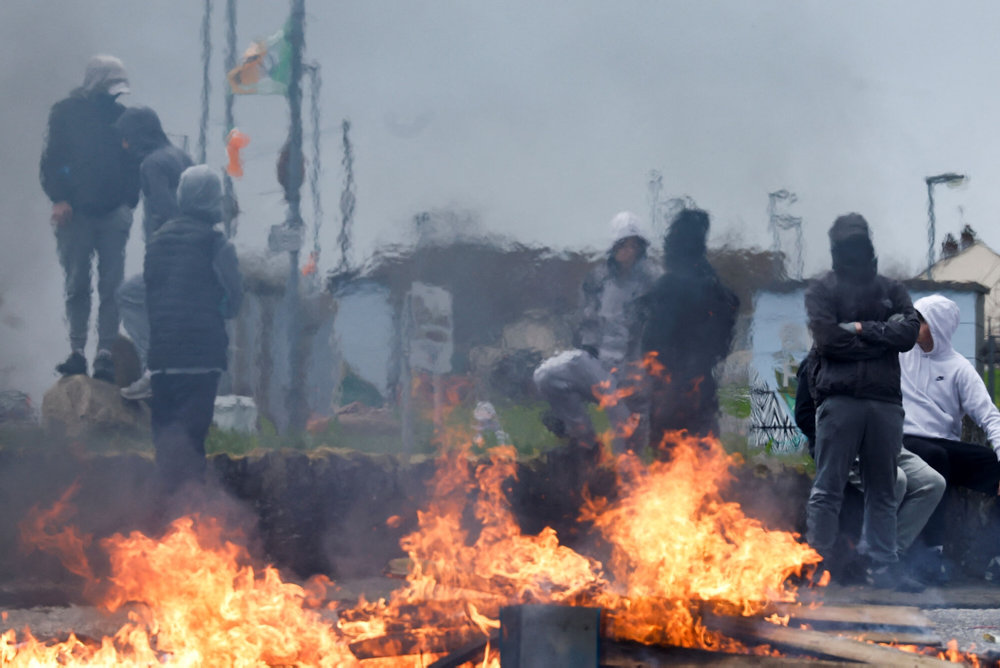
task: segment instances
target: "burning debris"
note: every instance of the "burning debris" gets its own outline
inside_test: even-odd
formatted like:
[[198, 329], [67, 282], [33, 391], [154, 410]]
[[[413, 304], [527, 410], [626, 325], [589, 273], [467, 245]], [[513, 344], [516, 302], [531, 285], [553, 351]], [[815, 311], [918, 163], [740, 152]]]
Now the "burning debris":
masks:
[[[604, 637], [650, 644], [746, 651], [746, 646], [704, 626], [703, 614], [742, 615], [761, 613], [769, 601], [795, 601], [795, 588], [787, 579], [818, 560], [816, 553], [790, 533], [770, 531], [719, 496], [732, 462], [715, 440], [678, 436], [672, 460], [645, 466], [631, 454], [597, 464], [617, 473], [620, 486], [617, 498], [590, 497], [580, 520], [594, 532], [593, 555], [568, 548], [551, 527], [531, 536], [522, 532], [506, 498], [510, 480], [516, 475], [516, 450], [508, 446], [491, 449], [486, 458], [472, 458], [465, 437], [443, 446], [428, 505], [418, 512], [418, 528], [401, 541], [410, 561], [405, 585], [386, 599], [328, 604], [326, 584], [321, 577], [302, 585], [284, 582], [275, 568], [254, 569], [246, 549], [214, 519], [195, 515], [178, 518], [159, 539], [136, 532], [99, 541], [110, 562], [110, 575], [97, 578], [78, 549], [87, 538], [53, 525], [65, 519], [65, 505], [36, 515], [25, 526], [24, 539], [36, 547], [75, 557], [72, 570], [87, 579], [100, 607], [109, 612], [127, 608], [129, 619], [113, 636], [90, 642], [72, 636], [59, 642], [34, 638], [29, 630], [5, 632], [0, 643], [3, 661], [14, 666], [42, 663], [141, 665], [164, 662], [174, 665], [361, 665], [375, 657], [395, 657], [394, 665], [419, 665], [420, 656], [440, 656], [466, 643], [496, 634], [503, 606], [534, 603], [597, 607], [604, 609]], [[595, 554], [611, 555], [602, 563]]]

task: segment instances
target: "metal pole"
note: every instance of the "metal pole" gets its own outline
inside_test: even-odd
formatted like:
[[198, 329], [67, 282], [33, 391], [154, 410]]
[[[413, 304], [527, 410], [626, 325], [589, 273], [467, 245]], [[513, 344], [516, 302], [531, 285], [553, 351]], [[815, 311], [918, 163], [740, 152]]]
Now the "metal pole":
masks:
[[935, 251], [935, 225], [936, 225], [934, 208], [933, 187], [934, 183], [932, 179], [927, 179], [928, 201], [928, 254], [927, 279], [932, 281], [932, 267], [934, 263]]
[[[301, 234], [303, 223], [300, 212], [300, 190], [303, 179], [302, 140], [302, 98], [301, 79], [303, 67], [305, 0], [292, 0], [289, 27], [290, 31], [289, 38], [291, 49], [290, 76], [288, 91], [289, 108], [291, 120], [289, 138], [289, 159], [288, 163], [289, 185], [286, 191], [288, 202], [287, 225]], [[289, 390], [286, 399], [286, 408], [289, 418], [287, 432], [292, 435], [303, 434], [308, 417], [304, 387], [305, 373], [299, 297], [299, 247], [289, 249], [289, 272], [286, 293], [289, 317], [288, 326], [289, 356]]]
[[199, 128], [198, 163], [206, 163], [207, 145], [207, 128], [209, 112], [210, 82], [211, 40], [211, 24], [212, 0], [204, 0], [204, 13], [201, 27], [203, 76], [202, 78], [201, 115]]
[[988, 388], [991, 400], [995, 403], [995, 370], [996, 344], [994, 335], [992, 333], [992, 324], [991, 319], [988, 319], [987, 355], [988, 365]]
[[[224, 64], [226, 76], [236, 65], [236, 0], [227, 0], [226, 7], [226, 52]], [[223, 214], [224, 230], [227, 238], [233, 238], [235, 231], [234, 222], [236, 210], [232, 177], [226, 172], [223, 177], [224, 197], [223, 203], [224, 207]], [[230, 85], [225, 85], [225, 132], [224, 137], [228, 137], [228, 133], [234, 128], [233, 104], [234, 98]]]

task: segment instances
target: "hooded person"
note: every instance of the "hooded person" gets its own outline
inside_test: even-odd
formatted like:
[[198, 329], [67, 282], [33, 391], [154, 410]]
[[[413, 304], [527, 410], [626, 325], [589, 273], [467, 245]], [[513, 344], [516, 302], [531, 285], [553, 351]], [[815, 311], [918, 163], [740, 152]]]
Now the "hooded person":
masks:
[[684, 209], [673, 218], [664, 239], [664, 273], [640, 302], [641, 320], [640, 348], [644, 355], [654, 354], [662, 370], [651, 373], [652, 397], [651, 410], [652, 442], [665, 452], [671, 447], [664, 439], [668, 432], [686, 430], [693, 435], [718, 434], [718, 411], [717, 386], [713, 373], [715, 365], [729, 354], [739, 303], [738, 297], [722, 283], [707, 258], [708, 213], [699, 209]]
[[222, 219], [222, 187], [220, 177], [210, 167], [199, 165], [187, 168], [180, 176], [177, 197], [180, 216], [164, 223], [146, 244], [144, 272], [150, 328], [149, 367], [152, 379], [152, 428], [157, 466], [167, 491], [175, 490], [186, 482], [203, 483], [205, 468], [204, 440], [213, 417], [214, 401], [221, 372], [226, 369], [228, 342], [224, 319], [236, 317], [242, 298], [242, 283], [234, 248], [214, 226]]
[[[125, 150], [138, 164], [143, 207], [143, 226], [144, 240], [148, 242], [157, 229], [166, 221], [178, 217], [180, 213], [177, 201], [177, 190], [181, 173], [192, 164], [191, 158], [183, 151], [172, 144], [167, 137], [156, 112], [148, 107], [127, 108], [116, 122]], [[145, 299], [145, 284], [140, 273], [123, 282], [116, 294], [123, 326], [134, 343], [144, 373], [137, 381], [121, 390], [122, 397], [132, 400], [145, 399], [151, 396], [151, 382], [147, 364], [149, 341], [149, 325]]]
[[[596, 435], [587, 411], [587, 404], [602, 400], [612, 426], [614, 450], [623, 451], [627, 444], [634, 449], [644, 448], [648, 432], [648, 402], [637, 373], [634, 330], [637, 326], [635, 302], [653, 283], [657, 275], [655, 264], [646, 256], [648, 242], [640, 220], [634, 213], [624, 211], [615, 215], [610, 222], [611, 244], [605, 260], [588, 273], [582, 284], [579, 324], [576, 334], [576, 349], [562, 352], [544, 361], [534, 372], [534, 383], [551, 408], [544, 419], [551, 431], [588, 445], [596, 443]], [[609, 399], [619, 390], [628, 387], [630, 395], [626, 401]], [[602, 393], [602, 397], [595, 396], [595, 388]]]
[[87, 374], [87, 361], [85, 356], [91, 308], [91, 266], [95, 253], [97, 258], [99, 304], [97, 322], [97, 354], [93, 366], [93, 377], [110, 382], [116, 379], [110, 350], [118, 335], [119, 315], [115, 294], [124, 277], [124, 254], [132, 219], [132, 210], [138, 201], [138, 163], [130, 158], [123, 148], [116, 122], [125, 110], [116, 97], [128, 92], [128, 79], [121, 61], [111, 56], [100, 55], [92, 57], [86, 67], [83, 85], [51, 107], [45, 144], [40, 163], [40, 177], [42, 188], [53, 204], [51, 219], [54, 225], [59, 260], [64, 272], [65, 313], [69, 328], [70, 356], [55, 368], [62, 375]]
[[[914, 305], [920, 319], [917, 347], [899, 355], [903, 406], [905, 411], [903, 427], [903, 445], [923, 459], [943, 476], [948, 486], [962, 486], [995, 496], [1000, 493], [1000, 414], [979, 374], [971, 362], [952, 347], [952, 339], [961, 321], [960, 309], [955, 302], [941, 295], [936, 294], [919, 299]], [[928, 549], [923, 563], [929, 574], [942, 579], [943, 553], [947, 522], [945, 504], [940, 504], [921, 535]], [[984, 430], [992, 447], [962, 441], [962, 422], [965, 415]]]
[[896, 483], [897, 459], [902, 443], [903, 412], [898, 353], [909, 351], [916, 341], [920, 323], [904, 285], [877, 273], [877, 262], [866, 219], [854, 212], [837, 218], [829, 232], [833, 269], [812, 281], [806, 291], [805, 306], [817, 356], [809, 381], [816, 404], [815, 441], [816, 473], [807, 504], [807, 541], [824, 559], [824, 568], [835, 573], [838, 565], [834, 549], [844, 491], [855, 458], [859, 458], [864, 490], [864, 519], [858, 551], [869, 562], [868, 580], [877, 587], [918, 591], [924, 586], [903, 571], [898, 554]]

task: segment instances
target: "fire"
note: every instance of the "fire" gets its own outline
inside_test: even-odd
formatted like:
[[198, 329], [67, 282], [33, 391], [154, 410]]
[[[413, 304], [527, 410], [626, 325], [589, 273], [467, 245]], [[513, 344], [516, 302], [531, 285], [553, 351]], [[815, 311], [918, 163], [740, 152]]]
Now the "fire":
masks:
[[[644, 465], [631, 453], [600, 463], [620, 480], [617, 499], [588, 498], [581, 520], [590, 524], [610, 555], [605, 563], [563, 545], [551, 527], [533, 535], [523, 534], [507, 500], [506, 489], [517, 474], [516, 450], [509, 446], [494, 447], [486, 457], [471, 457], [468, 437], [446, 434], [427, 506], [417, 512], [418, 528], [400, 542], [411, 563], [406, 583], [386, 600], [359, 600], [353, 606], [316, 608], [325, 598], [324, 581], [303, 586], [283, 581], [273, 566], [255, 570], [247, 553], [213, 518], [181, 517], [158, 540], [140, 533], [113, 536], [98, 543], [110, 558], [110, 575], [91, 590], [104, 592], [99, 604], [106, 610], [129, 609], [129, 622], [98, 646], [72, 638], [57, 644], [9, 631], [0, 638], [0, 663], [21, 666], [58, 663], [62, 665], [306, 665], [328, 666], [415, 665], [498, 631], [500, 607], [523, 602], [599, 606], [605, 610], [605, 634], [614, 638], [704, 648], [738, 648], [737, 644], [706, 630], [699, 620], [704, 611], [755, 615], [767, 601], [794, 600], [795, 591], [786, 578], [819, 558], [793, 534], [770, 531], [719, 496], [733, 462], [714, 439], [694, 439], [676, 433], [671, 461]], [[54, 538], [52, 512], [38, 515], [31, 526], [47, 550], [76, 546]], [[486, 642], [484, 652], [472, 665], [497, 666], [495, 643]]]

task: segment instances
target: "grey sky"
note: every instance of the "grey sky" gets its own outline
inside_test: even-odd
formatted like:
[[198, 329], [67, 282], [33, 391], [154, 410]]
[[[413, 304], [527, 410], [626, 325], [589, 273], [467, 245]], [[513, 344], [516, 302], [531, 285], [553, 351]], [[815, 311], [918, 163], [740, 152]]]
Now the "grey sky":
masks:
[[[883, 265], [918, 271], [927, 257], [925, 175], [961, 170], [973, 178], [962, 190], [937, 189], [938, 239], [961, 228], [959, 209], [987, 243], [1000, 249], [995, 213], [1000, 207], [998, 151], [1000, 4], [991, 2], [627, 1], [478, 2], [405, 1], [326, 2], [307, 0], [307, 57], [322, 65], [324, 270], [336, 264], [337, 205], [342, 178], [339, 125], [344, 116], [352, 120], [357, 198], [354, 262], [367, 258], [377, 243], [398, 239], [418, 211], [453, 207], [477, 214], [483, 230], [562, 248], [605, 247], [608, 219], [623, 208], [648, 216], [647, 173], [654, 168], [663, 172], [665, 196], [689, 195], [714, 215], [714, 236], [767, 246], [767, 192], [786, 187], [800, 196], [792, 212], [804, 218], [807, 275], [829, 265], [825, 232], [836, 215], [855, 209], [870, 219]], [[194, 152], [200, 108], [200, 27], [202, 1], [6, 0], [0, 6], [3, 90], [3, 215], [0, 242], [0, 385], [28, 388], [36, 398], [53, 378], [50, 366], [67, 353], [60, 306], [61, 275], [48, 222], [48, 204], [38, 185], [37, 164], [49, 106], [81, 82], [85, 58], [100, 51], [118, 55], [129, 70], [133, 92], [123, 101], [156, 108], [170, 134], [188, 134]], [[236, 103], [237, 126], [250, 136], [245, 177], [236, 185], [242, 209], [238, 242], [262, 249], [268, 227], [285, 215], [273, 168], [288, 125], [287, 107], [279, 97], [241, 97]], [[289, 5], [276, 0], [239, 0], [238, 50], [281, 26]], [[210, 164], [223, 166], [222, 79], [224, 1], [215, 0]], [[138, 223], [129, 246], [129, 269], [138, 272], [142, 257]]]

